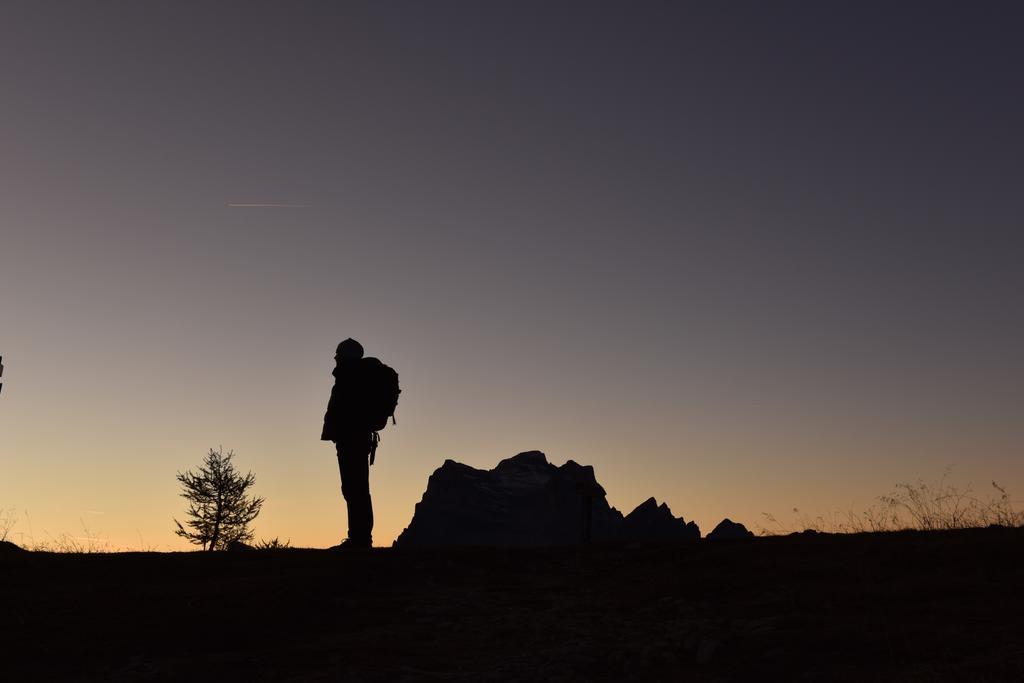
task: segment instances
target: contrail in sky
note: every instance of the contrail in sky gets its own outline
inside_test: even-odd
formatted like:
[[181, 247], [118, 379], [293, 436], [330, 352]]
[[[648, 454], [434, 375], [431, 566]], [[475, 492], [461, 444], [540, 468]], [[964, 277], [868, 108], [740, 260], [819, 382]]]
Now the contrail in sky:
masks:
[[229, 202], [226, 207], [235, 208], [305, 208], [309, 205], [302, 204], [280, 203], [233, 203]]

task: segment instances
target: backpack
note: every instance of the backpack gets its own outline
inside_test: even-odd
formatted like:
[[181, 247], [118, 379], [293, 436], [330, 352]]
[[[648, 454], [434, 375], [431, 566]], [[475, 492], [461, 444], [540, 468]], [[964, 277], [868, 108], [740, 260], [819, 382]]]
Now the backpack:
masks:
[[362, 368], [365, 391], [365, 409], [370, 429], [375, 432], [384, 428], [389, 418], [396, 424], [394, 416], [400, 392], [397, 372], [376, 358], [369, 357], [362, 360]]

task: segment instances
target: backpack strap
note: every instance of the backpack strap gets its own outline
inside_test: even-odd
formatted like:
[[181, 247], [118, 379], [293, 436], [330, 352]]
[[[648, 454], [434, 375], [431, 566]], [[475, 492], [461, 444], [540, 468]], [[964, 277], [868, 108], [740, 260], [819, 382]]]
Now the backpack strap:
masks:
[[379, 432], [373, 431], [371, 434], [371, 445], [369, 457], [369, 464], [372, 466], [375, 460], [375, 455], [380, 439]]

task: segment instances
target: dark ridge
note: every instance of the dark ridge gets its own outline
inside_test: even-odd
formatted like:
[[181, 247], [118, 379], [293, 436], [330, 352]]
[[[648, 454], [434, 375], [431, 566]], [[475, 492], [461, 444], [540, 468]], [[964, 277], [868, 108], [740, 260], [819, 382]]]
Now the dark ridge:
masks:
[[299, 549], [279, 552], [68, 554], [23, 552], [0, 554], [0, 575], [4, 581], [0, 641], [4, 645], [3, 681], [205, 680], [486, 681], [1019, 681], [1024, 667], [1019, 624], [1024, 605], [1019, 572], [1024, 563], [1024, 528], [956, 531], [760, 537], [744, 542], [634, 542], [539, 548], [387, 548], [351, 553]]

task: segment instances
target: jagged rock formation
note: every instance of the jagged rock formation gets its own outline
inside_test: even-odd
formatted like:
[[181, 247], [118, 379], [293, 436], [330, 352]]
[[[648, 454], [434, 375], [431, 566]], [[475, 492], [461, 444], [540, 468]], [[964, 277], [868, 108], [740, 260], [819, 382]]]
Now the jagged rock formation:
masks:
[[707, 536], [708, 539], [716, 540], [727, 539], [749, 538], [755, 535], [750, 531], [741, 523], [734, 522], [727, 518], [721, 521]]
[[673, 517], [668, 507], [651, 498], [625, 517], [607, 503], [604, 490], [596, 480], [593, 469], [570, 460], [559, 468], [550, 464], [543, 453], [531, 450], [502, 461], [492, 470], [479, 470], [449, 459], [432, 474], [421, 502], [417, 504], [413, 519], [395, 542], [395, 546], [452, 545], [528, 546], [568, 544], [615, 539], [697, 539], [701, 535], [696, 525]]
[[652, 496], [624, 518], [621, 535], [626, 538], [640, 540], [694, 540], [700, 538], [700, 530], [694, 522], [686, 522], [681, 518], [677, 518], [673, 516], [667, 504], [663, 503], [659, 506]]

